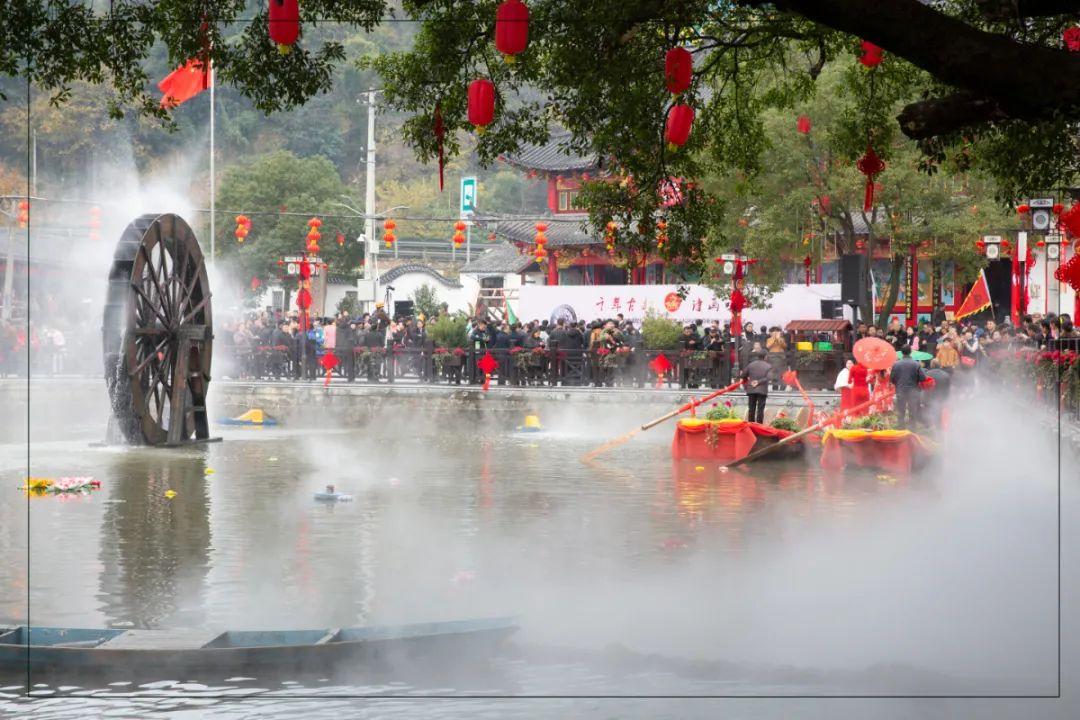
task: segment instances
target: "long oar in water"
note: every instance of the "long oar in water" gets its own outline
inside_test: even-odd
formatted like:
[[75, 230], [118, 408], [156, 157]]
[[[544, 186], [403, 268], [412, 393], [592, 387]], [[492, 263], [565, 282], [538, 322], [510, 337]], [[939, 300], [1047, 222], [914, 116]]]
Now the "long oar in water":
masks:
[[587, 463], [606, 452], [625, 443], [641, 432], [649, 429], [669, 419], [694, 408], [719, 396], [736, 389], [742, 385], [744, 381], [740, 380], [697, 400], [693, 400], [679, 408], [640, 426], [606, 443], [582, 456], [581, 461]]
[[839, 411], [828, 418], [786, 437], [775, 443], [734, 461], [721, 468], [722, 471], [754, 461], [784, 445], [788, 444], [828, 425], [836, 423], [851, 414], [862, 410], [888, 399], [892, 394], [892, 388], [884, 394], [870, 399], [846, 410]]

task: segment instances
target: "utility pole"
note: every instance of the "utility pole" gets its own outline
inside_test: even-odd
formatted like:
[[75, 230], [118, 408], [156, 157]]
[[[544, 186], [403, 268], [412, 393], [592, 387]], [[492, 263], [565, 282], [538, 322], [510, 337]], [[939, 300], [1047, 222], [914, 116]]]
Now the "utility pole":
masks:
[[216, 256], [215, 209], [215, 198], [216, 194], [215, 179], [215, 160], [214, 156], [215, 134], [215, 82], [214, 82], [212, 61], [208, 61], [210, 100], [210, 122], [209, 126], [210, 144], [209, 170], [210, 178], [210, 266], [215, 267]]
[[375, 232], [375, 151], [375, 133], [376, 91], [371, 89], [368, 93], [367, 155], [365, 173], [366, 186], [365, 205], [365, 254], [364, 275], [365, 279], [372, 280], [376, 278], [375, 270], [373, 266], [373, 248], [376, 241]]

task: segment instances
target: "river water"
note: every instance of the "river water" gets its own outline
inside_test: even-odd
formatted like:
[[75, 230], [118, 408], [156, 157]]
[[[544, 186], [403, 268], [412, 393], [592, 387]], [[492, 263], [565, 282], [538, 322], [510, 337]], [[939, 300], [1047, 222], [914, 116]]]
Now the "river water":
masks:
[[[56, 421], [35, 433], [29, 460], [34, 477], [93, 476], [103, 489], [83, 498], [24, 497], [26, 445], [0, 445], [0, 622], [32, 624], [85, 627], [265, 629], [319, 628], [515, 615], [522, 626], [506, 649], [450, 683], [409, 677], [340, 683], [327, 680], [160, 678], [161, 683], [37, 686], [33, 703], [17, 681], [0, 689], [0, 711], [70, 718], [91, 714], [250, 717], [359, 713], [369, 717], [518, 716], [603, 717], [712, 716], [719, 706], [664, 700], [417, 699], [432, 694], [675, 696], [884, 694], [1053, 695], [1058, 687], [1056, 452], [1050, 437], [1036, 428], [1021, 438], [990, 420], [1002, 407], [959, 414], [935, 466], [910, 478], [865, 471], [828, 475], [806, 461], [770, 463], [742, 472], [670, 460], [670, 425], [641, 435], [589, 465], [579, 456], [644, 419], [642, 408], [540, 406], [544, 432], [532, 435], [514, 429], [523, 419], [500, 411], [430, 414], [416, 402], [362, 427], [216, 428], [224, 442], [186, 449], [90, 447], [103, 431], [96, 422]], [[749, 717], [789, 717], [791, 704], [731, 700], [724, 708]], [[350, 503], [318, 504], [312, 495], [329, 483], [354, 497]], [[802, 717], [848, 715], [821, 700], [798, 710]], [[906, 716], [897, 705], [874, 708], [876, 717]], [[358, 704], [351, 696], [395, 695]], [[870, 707], [850, 705], [852, 717], [865, 716]], [[984, 706], [984, 717], [1010, 705]]]

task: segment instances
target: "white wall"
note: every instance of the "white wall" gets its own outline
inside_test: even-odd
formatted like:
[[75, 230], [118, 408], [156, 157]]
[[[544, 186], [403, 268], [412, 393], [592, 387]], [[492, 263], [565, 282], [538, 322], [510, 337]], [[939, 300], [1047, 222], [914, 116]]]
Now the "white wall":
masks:
[[[447, 303], [451, 313], [461, 310], [466, 310], [468, 303], [475, 302], [476, 292], [468, 293], [464, 282], [462, 288], [452, 288], [445, 285], [434, 277], [426, 273], [418, 272], [411, 272], [398, 277], [388, 284], [394, 288], [390, 296], [390, 303], [387, 309], [392, 312], [394, 302], [411, 300], [416, 289], [426, 284], [436, 289], [439, 303]], [[386, 296], [387, 284], [379, 283], [377, 290], [378, 301], [383, 301]]]

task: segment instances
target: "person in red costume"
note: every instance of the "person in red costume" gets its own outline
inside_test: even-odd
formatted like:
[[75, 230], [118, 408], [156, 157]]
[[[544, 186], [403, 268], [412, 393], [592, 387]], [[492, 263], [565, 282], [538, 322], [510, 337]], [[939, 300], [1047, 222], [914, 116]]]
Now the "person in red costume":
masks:
[[868, 380], [869, 372], [867, 368], [860, 364], [856, 364], [849, 370], [849, 383], [850, 391], [845, 394], [846, 404], [842, 402], [841, 409], [846, 410], [865, 402], [870, 399], [870, 392]]

